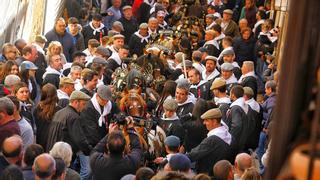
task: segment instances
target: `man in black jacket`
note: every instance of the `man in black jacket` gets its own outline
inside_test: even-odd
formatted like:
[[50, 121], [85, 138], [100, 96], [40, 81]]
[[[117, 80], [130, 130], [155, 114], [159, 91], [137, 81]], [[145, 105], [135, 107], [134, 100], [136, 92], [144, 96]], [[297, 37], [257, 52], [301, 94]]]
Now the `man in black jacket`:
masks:
[[54, 55], [50, 57], [49, 58], [49, 65], [46, 69], [46, 71], [43, 75], [43, 85], [48, 84], [46, 83], [50, 83], [53, 84], [58, 90], [60, 81], [60, 76], [62, 76], [62, 70], [63, 66], [62, 63], [62, 59], [60, 55]]
[[138, 25], [137, 21], [133, 18], [132, 7], [128, 5], [122, 8], [123, 16], [118, 20], [122, 23], [124, 30], [122, 33], [125, 37], [125, 43], [128, 44], [131, 36], [133, 33], [137, 31], [138, 27]]
[[136, 54], [138, 57], [144, 54], [144, 51], [143, 51], [145, 47], [149, 42], [150, 38], [150, 35], [148, 31], [148, 24], [144, 23], [143, 23], [139, 26], [139, 30], [133, 34], [132, 35], [129, 42], [130, 52], [131, 56], [132, 55]]
[[[85, 136], [80, 123], [80, 112], [82, 112], [86, 105], [88, 100], [90, 100], [90, 97], [84, 93], [80, 91], [74, 91], [70, 97], [70, 102], [68, 106], [62, 109], [55, 114], [48, 132], [48, 138], [47, 149], [50, 150], [56, 142], [61, 141], [68, 142], [66, 143], [70, 144], [74, 153], [78, 153], [80, 161], [82, 161], [81, 154], [89, 155], [90, 151], [91, 151], [92, 147], [88, 142], [86, 136]], [[85, 163], [81, 163], [80, 173], [88, 169], [88, 167], [82, 166]]]
[[231, 145], [232, 137], [225, 126], [221, 124], [221, 119], [222, 115], [220, 110], [218, 108], [214, 108], [209, 110], [202, 115], [201, 114], [201, 119], [203, 119], [207, 129], [209, 130], [208, 137], [203, 140], [198, 146], [192, 149], [190, 153], [187, 154], [191, 161], [196, 162], [196, 167], [197, 173], [207, 173], [212, 176], [213, 174], [213, 168], [214, 164], [220, 160], [231, 160]]
[[110, 87], [105, 85], [100, 85], [97, 89], [97, 93], [93, 96], [82, 113], [81, 114], [81, 124], [84, 130], [84, 132], [88, 139], [89, 143], [93, 146], [94, 146], [106, 135], [108, 131], [107, 129], [108, 125], [114, 114], [118, 113], [119, 111], [118, 107], [111, 100], [112, 93]]
[[229, 128], [229, 131], [234, 138], [233, 142], [232, 143], [232, 150], [234, 154], [232, 155], [235, 155], [246, 150], [245, 147], [249, 138], [249, 134], [251, 130], [250, 127], [248, 113], [252, 110], [249, 106], [245, 101], [243, 97], [244, 93], [243, 87], [239, 85], [235, 85], [231, 90], [230, 95], [232, 101], [233, 101], [227, 113], [227, 117], [226, 122]]
[[95, 14], [94, 16], [93, 14], [92, 20], [89, 24], [83, 27], [82, 32], [84, 38], [84, 42], [85, 48], [88, 48], [88, 41], [91, 39], [95, 39], [100, 42], [102, 37], [107, 35], [107, 29], [103, 23], [102, 22], [102, 16], [99, 14]]
[[254, 71], [254, 62], [252, 61], [244, 61], [242, 67], [241, 66], [242, 75], [239, 80], [238, 83], [244, 87], [249, 87], [253, 90], [254, 94], [254, 99], [256, 99], [257, 95], [258, 88], [257, 79], [257, 78]]
[[190, 92], [194, 94], [196, 98], [201, 98], [206, 100], [210, 100], [212, 97], [211, 98], [210, 87], [210, 83], [207, 82], [209, 81], [203, 80], [200, 78], [202, 77], [200, 73], [197, 69], [193, 68], [188, 72], [188, 77], [189, 81], [191, 84], [190, 88]]
[[[111, 123], [110, 129], [110, 133], [97, 144], [93, 150], [93, 152], [90, 157], [90, 165], [92, 169], [93, 176], [93, 180], [102, 180], [106, 179], [113, 180], [117, 180], [121, 179], [124, 175], [131, 174], [135, 174], [135, 173], [139, 166], [140, 160], [142, 157], [142, 151], [138, 136], [134, 133], [129, 133], [130, 143], [126, 143], [125, 137], [121, 131], [116, 130], [117, 126]], [[130, 145], [130, 153], [124, 155], [126, 145]]]
[[177, 81], [176, 93], [175, 94], [175, 99], [178, 104], [178, 107], [176, 112], [179, 118], [180, 118], [191, 113], [193, 109], [196, 99], [192, 93], [189, 93], [189, 91], [190, 85], [186, 79], [179, 79], [179, 81]]

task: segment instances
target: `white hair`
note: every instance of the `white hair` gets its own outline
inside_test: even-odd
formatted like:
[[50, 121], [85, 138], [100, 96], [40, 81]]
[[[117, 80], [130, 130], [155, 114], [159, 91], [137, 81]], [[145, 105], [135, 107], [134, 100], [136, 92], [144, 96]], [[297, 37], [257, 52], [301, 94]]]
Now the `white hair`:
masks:
[[71, 73], [75, 71], [82, 71], [82, 68], [81, 67], [76, 65], [77, 66], [72, 66], [70, 70], [70, 74]]
[[56, 142], [52, 148], [49, 153], [51, 156], [56, 157], [63, 159], [67, 167], [69, 167], [72, 159], [72, 150], [71, 146], [67, 143], [63, 142]]

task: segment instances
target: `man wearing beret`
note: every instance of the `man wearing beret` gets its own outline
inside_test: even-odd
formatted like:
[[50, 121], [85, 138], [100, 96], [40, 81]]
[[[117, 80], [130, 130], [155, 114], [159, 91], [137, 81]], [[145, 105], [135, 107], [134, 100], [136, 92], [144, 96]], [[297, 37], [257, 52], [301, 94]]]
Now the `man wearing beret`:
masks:
[[[61, 141], [66, 142], [71, 145], [72, 149], [75, 154], [80, 152], [84, 154], [88, 155], [93, 147], [89, 144], [80, 124], [80, 114], [86, 106], [87, 103], [90, 97], [84, 93], [80, 91], [73, 91], [70, 97], [70, 103], [64, 108], [59, 111], [55, 114], [50, 126], [48, 133], [48, 137], [47, 150], [50, 150], [56, 142]], [[85, 167], [81, 167], [81, 171], [82, 169]]]
[[206, 127], [209, 132], [204, 140], [196, 147], [191, 150], [187, 155], [192, 162], [196, 162], [196, 169], [197, 173], [207, 173], [212, 176], [213, 172], [212, 170], [215, 163], [221, 160], [225, 159], [230, 161], [232, 157], [231, 154], [231, 147], [232, 137], [228, 130], [225, 126], [221, 124], [221, 119], [222, 115], [219, 108], [215, 108], [209, 110], [200, 116], [202, 120], [203, 118], [203, 123]]

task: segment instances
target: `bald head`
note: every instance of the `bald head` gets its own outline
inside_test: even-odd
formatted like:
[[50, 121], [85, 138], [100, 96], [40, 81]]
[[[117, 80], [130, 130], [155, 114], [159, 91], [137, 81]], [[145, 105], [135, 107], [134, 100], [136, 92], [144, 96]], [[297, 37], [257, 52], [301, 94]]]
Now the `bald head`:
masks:
[[16, 135], [10, 137], [5, 139], [3, 142], [2, 147], [3, 155], [7, 158], [16, 158], [20, 157], [22, 150], [22, 148], [23, 142], [20, 136]]
[[44, 153], [40, 155], [34, 160], [33, 168], [33, 172], [40, 178], [48, 178], [52, 176], [55, 172], [55, 161], [53, 157], [50, 154]]
[[213, 170], [214, 176], [216, 179], [227, 180], [229, 176], [233, 177], [232, 166], [230, 162], [226, 160], [221, 160], [219, 161], [214, 165]]
[[240, 173], [244, 173], [244, 171], [252, 166], [252, 159], [250, 155], [246, 153], [241, 153], [237, 155], [235, 161], [235, 167], [239, 174]]

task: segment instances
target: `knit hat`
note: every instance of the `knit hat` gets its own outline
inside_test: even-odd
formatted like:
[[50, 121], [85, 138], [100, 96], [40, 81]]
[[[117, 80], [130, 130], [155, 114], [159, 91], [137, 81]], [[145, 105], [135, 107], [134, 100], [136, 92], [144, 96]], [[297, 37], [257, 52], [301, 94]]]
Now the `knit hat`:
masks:
[[169, 147], [179, 147], [180, 145], [180, 141], [179, 137], [173, 135], [166, 137], [166, 138], [164, 142], [166, 146], [167, 145]]

